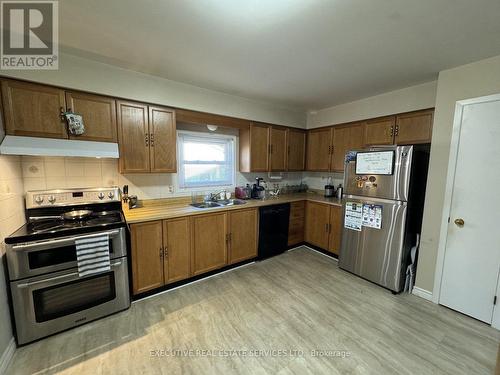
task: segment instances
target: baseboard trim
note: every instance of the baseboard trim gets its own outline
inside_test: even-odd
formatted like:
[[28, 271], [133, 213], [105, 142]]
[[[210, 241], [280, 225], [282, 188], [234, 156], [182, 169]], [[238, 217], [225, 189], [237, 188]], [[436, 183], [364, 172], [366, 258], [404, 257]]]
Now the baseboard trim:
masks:
[[413, 287], [412, 294], [413, 294], [424, 299], [432, 302], [433, 300], [433, 293], [424, 289], [422, 289], [418, 287]]
[[12, 337], [7, 347], [2, 354], [0, 358], [0, 375], [6, 374], [7, 369], [14, 355], [16, 347], [15, 341], [14, 337]]

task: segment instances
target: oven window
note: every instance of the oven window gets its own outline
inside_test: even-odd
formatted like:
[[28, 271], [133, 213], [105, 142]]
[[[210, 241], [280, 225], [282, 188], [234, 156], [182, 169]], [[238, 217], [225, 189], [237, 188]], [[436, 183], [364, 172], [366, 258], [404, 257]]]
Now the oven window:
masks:
[[[52, 249], [37, 251], [35, 251], [28, 253], [29, 269], [35, 269], [57, 265], [69, 262], [76, 262], [76, 248], [74, 244], [67, 246], [61, 247], [57, 247]], [[112, 240], [110, 238], [109, 243], [110, 254], [113, 254]]]
[[116, 298], [116, 294], [114, 272], [110, 272], [82, 279], [33, 291], [33, 298], [36, 318], [36, 322], [43, 322], [90, 308], [112, 300]]

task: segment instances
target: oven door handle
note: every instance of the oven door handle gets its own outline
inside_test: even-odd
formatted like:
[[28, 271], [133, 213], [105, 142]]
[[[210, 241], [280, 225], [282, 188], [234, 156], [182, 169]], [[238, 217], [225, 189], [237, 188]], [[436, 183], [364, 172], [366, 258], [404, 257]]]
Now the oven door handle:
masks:
[[[72, 273], [56, 276], [46, 279], [35, 281], [23, 283], [19, 283], [16, 288], [26, 288], [35, 285], [64, 279], [78, 277], [80, 273], [76, 272], [72, 272]], [[116, 261], [118, 262], [111, 263], [110, 266], [112, 267], [116, 267], [122, 264], [122, 261]], [[92, 276], [97, 274], [92, 274], [88, 276]]]
[[33, 242], [21, 244], [13, 245], [12, 248], [14, 251], [27, 250], [47, 245], [54, 246], [68, 244], [74, 244], [76, 240], [88, 238], [95, 236], [103, 235], [107, 234], [110, 237], [112, 237], [119, 234], [119, 230], [113, 230], [111, 231], [94, 233], [90, 235], [74, 236], [76, 237], [57, 239], [52, 239], [47, 241]]

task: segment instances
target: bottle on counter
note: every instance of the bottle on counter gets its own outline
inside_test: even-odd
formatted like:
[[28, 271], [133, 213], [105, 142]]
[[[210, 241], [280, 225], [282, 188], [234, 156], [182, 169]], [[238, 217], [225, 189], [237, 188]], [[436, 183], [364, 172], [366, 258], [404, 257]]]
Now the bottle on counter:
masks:
[[336, 197], [340, 199], [342, 198], [343, 190], [342, 184], [338, 184], [340, 185], [337, 187], [336, 193]]

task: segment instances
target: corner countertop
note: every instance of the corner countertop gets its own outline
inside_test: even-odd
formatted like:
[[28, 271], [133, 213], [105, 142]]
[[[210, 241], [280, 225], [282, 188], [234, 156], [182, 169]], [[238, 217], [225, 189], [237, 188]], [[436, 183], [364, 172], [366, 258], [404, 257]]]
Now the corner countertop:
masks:
[[131, 224], [150, 221], [175, 218], [187, 216], [207, 214], [224, 211], [237, 210], [286, 203], [301, 201], [308, 201], [326, 204], [336, 206], [342, 206], [341, 199], [335, 198], [326, 198], [321, 193], [313, 192], [288, 194], [262, 200], [254, 200], [256, 199], [247, 200], [247, 203], [242, 205], [201, 209], [190, 206], [191, 197], [150, 200], [141, 201], [140, 207], [129, 210], [127, 206], [123, 204], [123, 209], [127, 223]]

